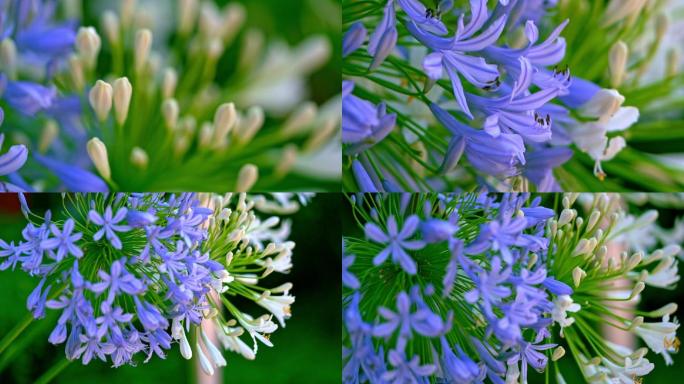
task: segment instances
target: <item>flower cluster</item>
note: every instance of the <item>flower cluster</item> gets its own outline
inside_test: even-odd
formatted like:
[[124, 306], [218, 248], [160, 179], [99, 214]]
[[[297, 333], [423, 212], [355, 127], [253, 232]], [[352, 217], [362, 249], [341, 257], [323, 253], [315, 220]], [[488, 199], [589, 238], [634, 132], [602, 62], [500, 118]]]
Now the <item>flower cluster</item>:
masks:
[[[593, 66], [575, 62], [588, 49], [575, 47], [590, 44], [577, 29], [588, 27], [572, 24], [580, 6], [528, 0], [508, 1], [473, 0], [460, 7], [450, 0], [435, 1], [433, 8], [418, 0], [395, 0], [364, 2], [348, 0], [345, 11], [343, 102], [343, 144], [348, 166], [345, 176], [345, 189], [352, 191], [444, 191], [484, 184], [491, 190], [514, 190], [559, 191], [565, 186], [556, 179], [557, 169], [567, 163], [576, 152], [584, 152], [593, 166], [593, 173], [602, 181], [606, 176], [601, 163], [613, 159], [626, 145], [625, 139], [617, 133], [635, 125], [641, 112], [637, 107], [622, 107], [626, 99], [616, 88], [626, 86], [628, 51], [625, 41], [617, 41], [604, 60], [611, 66], [609, 79], [598, 78]], [[623, 14], [601, 28], [616, 34], [630, 27], [625, 20], [639, 11], [612, 0], [605, 11], [607, 18]], [[568, 28], [573, 40], [568, 43], [563, 35]], [[604, 12], [601, 4], [591, 13]]]
[[[245, 8], [236, 2], [219, 9], [212, 1], [174, 1], [171, 7], [178, 17], [172, 27], [164, 27], [166, 16], [147, 18], [158, 13], [137, 8], [134, 0], [122, 1], [120, 12], [105, 10], [98, 21], [101, 27], [79, 26], [82, 10], [51, 0], [25, 1], [13, 0], [1, 4], [0, 94], [11, 124], [5, 125], [11, 139], [32, 152], [28, 163], [12, 182], [24, 190], [60, 190], [94, 192], [112, 190], [135, 191], [204, 190], [247, 191], [255, 186], [269, 190], [289, 177], [289, 188], [321, 189], [340, 175], [325, 171], [331, 162], [339, 162], [327, 147], [339, 131], [339, 97], [321, 106], [307, 100], [307, 77], [327, 63], [331, 55], [331, 45], [326, 37], [314, 35], [292, 48], [280, 42], [266, 43], [262, 32], [254, 29], [242, 32], [247, 17]], [[313, 168], [299, 165], [311, 155], [320, 159]], [[229, 56], [238, 62], [230, 73], [225, 64]], [[238, 43], [244, 49], [238, 54], [228, 50]], [[62, 14], [68, 21], [60, 22]]]
[[618, 228], [620, 207], [618, 196], [597, 195], [584, 219], [571, 207], [577, 195], [544, 197], [562, 199], [563, 209], [558, 215], [540, 198], [522, 194], [486, 195], [381, 194], [349, 196], [363, 237], [345, 236], [343, 263], [343, 381], [379, 383], [434, 382], [480, 383], [487, 379], [495, 383], [527, 382], [531, 372], [555, 369], [558, 382], [565, 382], [556, 364], [568, 349], [588, 381], [631, 383], [634, 377], [646, 375], [655, 366], [644, 357], [648, 349], [632, 351], [606, 340], [595, 328], [603, 323], [631, 331], [643, 339], [649, 349], [664, 356], [669, 365], [672, 361], [669, 354], [678, 348], [677, 321], [670, 318], [676, 309], [675, 303], [651, 312], [632, 311], [644, 316], [663, 317], [661, 323], [644, 323], [642, 316], [623, 318], [613, 313], [614, 306], [637, 297], [645, 285], [670, 287], [679, 279], [675, 254], [679, 252], [679, 246], [667, 246], [644, 258], [639, 255], [608, 260], [606, 245], [622, 233]]
[[[25, 198], [21, 196], [23, 209], [30, 222], [22, 232], [23, 240], [19, 243], [0, 241], [0, 270], [20, 269], [41, 280], [27, 299], [27, 307], [36, 319], [44, 317], [47, 309], [59, 310], [61, 314], [48, 340], [53, 344], [66, 343], [66, 357], [70, 360], [81, 359], [85, 365], [94, 359], [110, 360], [115, 367], [138, 362], [136, 355], [143, 354], [146, 362], [156, 355], [162, 359], [175, 342], [179, 343], [182, 356], [189, 359], [196, 353], [205, 372], [213, 374], [215, 367], [227, 364], [216, 343], [249, 359], [255, 359], [257, 340], [271, 347], [268, 336], [279, 328], [271, 319], [275, 316], [281, 327], [290, 315], [290, 306], [294, 301], [289, 283], [270, 289], [262, 287], [260, 282], [272, 273], [288, 273], [292, 266], [291, 260], [294, 243], [288, 241], [289, 222], [279, 226], [278, 216], [261, 220], [254, 210], [256, 202], [243, 193], [236, 197], [187, 194], [96, 195], [65, 195], [65, 211], [54, 217], [49, 210], [41, 218], [28, 210]], [[242, 297], [263, 307], [265, 314], [255, 317], [241, 310], [233, 300], [234, 296]], [[254, 342], [250, 347], [241, 337], [246, 333]], [[292, 207], [291, 195], [279, 199]], [[196, 335], [194, 349], [190, 344], [188, 334]], [[257, 201], [271, 201], [262, 195]]]

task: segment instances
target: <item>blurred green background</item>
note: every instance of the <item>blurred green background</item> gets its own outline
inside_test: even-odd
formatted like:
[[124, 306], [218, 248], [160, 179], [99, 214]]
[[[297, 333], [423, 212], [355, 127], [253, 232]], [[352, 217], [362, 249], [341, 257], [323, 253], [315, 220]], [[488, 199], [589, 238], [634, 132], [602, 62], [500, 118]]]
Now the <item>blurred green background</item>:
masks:
[[[670, 290], [648, 287], [642, 294], [640, 309], [653, 310], [672, 302], [678, 303], [679, 307], [675, 317], [679, 319], [684, 318], [684, 281], [680, 281], [675, 290]], [[643, 383], [679, 383], [683, 380], [674, 379], [681, 371], [684, 366], [684, 352], [677, 354], [671, 354], [675, 363], [667, 367], [662, 357], [650, 351], [647, 356], [650, 362], [655, 364], [655, 368], [651, 373], [644, 377]], [[662, 228], [669, 229], [673, 227], [676, 219], [684, 217], [684, 208], [666, 208], [649, 204], [640, 206], [630, 205], [630, 213], [637, 215], [651, 209], [656, 209], [659, 213], [658, 223]], [[352, 213], [352, 208], [349, 202], [345, 197], [341, 216], [342, 220], [342, 232], [344, 236], [363, 237], [363, 230], [357, 224]], [[584, 380], [576, 364], [570, 355], [566, 354], [559, 362], [559, 368], [568, 384], [583, 383]], [[530, 368], [528, 379], [529, 384], [538, 384], [545, 383], [545, 376]], [[553, 208], [556, 194], [541, 194], [544, 199], [544, 206]], [[651, 194], [661, 200], [666, 194]], [[678, 333], [680, 340], [684, 331], [680, 328]], [[556, 379], [550, 376], [550, 382], [555, 383]], [[645, 346], [640, 340], [637, 347]], [[570, 350], [566, 346], [566, 351]]]
[[[286, 383], [290, 384], [339, 383], [341, 369], [340, 322], [340, 265], [341, 259], [339, 210], [342, 205], [340, 194], [319, 194], [309, 205], [290, 217], [293, 222], [291, 240], [295, 242], [292, 273], [280, 280], [293, 282], [296, 301], [292, 308], [293, 315], [284, 328], [272, 334], [273, 349], [260, 345], [256, 360], [249, 361], [231, 352], [224, 352], [228, 365], [223, 370], [224, 383]], [[115, 369], [98, 360], [84, 366], [79, 362], [73, 362], [55, 379], [54, 383], [195, 383], [195, 361], [188, 362], [181, 357], [175, 344], [165, 360], [154, 357], [149, 363]], [[46, 318], [33, 322], [9, 349], [0, 356], [0, 383], [31, 383], [64, 358], [64, 345], [54, 346], [47, 341], [59, 313], [48, 309]], [[26, 299], [38, 282], [20, 270], [0, 272], [0, 338], [26, 316]], [[26, 222], [20, 211], [16, 195], [0, 194], [0, 238], [9, 241], [22, 238], [20, 233]], [[37, 213], [51, 207], [56, 211], [61, 204], [60, 194], [29, 195], [29, 204]], [[279, 285], [278, 279], [270, 279], [269, 284]]]

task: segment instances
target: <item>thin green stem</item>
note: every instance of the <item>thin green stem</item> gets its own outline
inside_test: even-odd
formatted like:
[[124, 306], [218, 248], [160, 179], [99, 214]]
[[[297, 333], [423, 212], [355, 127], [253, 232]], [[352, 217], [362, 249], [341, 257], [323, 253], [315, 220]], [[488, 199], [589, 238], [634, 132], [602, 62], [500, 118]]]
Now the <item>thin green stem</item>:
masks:
[[9, 332], [0, 342], [0, 353], [1, 355], [23, 331], [32, 323], [33, 319], [33, 314], [29, 313], [26, 317]]
[[66, 367], [72, 362], [65, 357], [52, 367], [44, 374], [35, 381], [35, 384], [46, 384], [50, 382], [66, 368]]

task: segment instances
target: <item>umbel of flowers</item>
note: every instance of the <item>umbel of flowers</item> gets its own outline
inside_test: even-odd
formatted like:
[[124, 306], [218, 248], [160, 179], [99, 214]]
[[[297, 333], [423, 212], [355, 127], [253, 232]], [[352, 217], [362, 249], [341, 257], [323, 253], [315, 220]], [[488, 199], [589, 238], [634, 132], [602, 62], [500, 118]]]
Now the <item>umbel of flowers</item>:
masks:
[[[307, 77], [330, 60], [331, 46], [324, 36], [311, 36], [292, 49], [281, 42], [268, 43], [260, 30], [242, 31], [247, 16], [245, 8], [237, 2], [220, 9], [213, 1], [181, 0], [156, 5], [172, 8], [172, 28], [163, 29], [164, 17], [145, 17], [163, 13], [137, 6], [135, 0], [122, 1], [120, 10], [104, 10], [95, 26], [79, 25], [83, 10], [73, 2], [9, 0], [0, 4], [0, 40], [0, 102], [9, 118], [3, 129], [29, 156], [28, 163], [1, 170], [13, 185], [27, 191], [58, 190], [93, 192], [112, 190], [135, 191], [193, 191], [210, 189], [246, 192], [256, 185], [267, 190], [296, 173], [290, 188], [315, 185], [331, 178], [294, 170], [298, 159], [319, 153], [332, 140], [339, 128], [339, 97], [321, 107], [307, 100]], [[236, 66], [226, 71], [227, 51], [237, 45]]]
[[[362, 231], [362, 237], [343, 237], [343, 271], [343, 381], [347, 383], [422, 383], [435, 382], [480, 383], [486, 380], [496, 383], [527, 382], [530, 372], [552, 371], [559, 382], [565, 382], [556, 362], [568, 354], [576, 361], [585, 379], [591, 382], [628, 383], [649, 373], [655, 366], [646, 357], [648, 350], [663, 355], [667, 364], [673, 363], [669, 354], [677, 350], [679, 342], [676, 337], [677, 321], [670, 317], [676, 309], [675, 303], [646, 313], [626, 305], [627, 315], [615, 315], [613, 310], [617, 304], [637, 299], [646, 286], [671, 287], [679, 278], [675, 259], [680, 247], [671, 245], [646, 255], [623, 255], [610, 259], [606, 248], [609, 241], [644, 224], [644, 220], [620, 228], [620, 220], [626, 221], [618, 195], [597, 195], [583, 217], [572, 205], [577, 196], [558, 196], [564, 207], [560, 214], [542, 204], [542, 199], [521, 194], [487, 195], [387, 194], [350, 196], [353, 213]], [[603, 323], [635, 333], [648, 346], [634, 351], [606, 340], [597, 329]], [[627, 281], [616, 289], [615, 282]]]
[[[277, 207], [290, 205], [290, 212], [300, 207], [293, 195], [280, 196], [275, 200], [268, 196], [249, 197], [245, 194], [220, 196], [185, 194], [91, 194], [69, 194], [64, 197], [65, 209], [53, 215], [49, 210], [41, 217], [31, 213], [21, 195], [23, 208], [29, 222], [22, 232], [23, 240], [17, 243], [0, 241], [0, 270], [21, 270], [36, 278], [37, 286], [27, 299], [27, 307], [31, 312], [30, 320], [43, 318], [48, 310], [57, 310], [60, 315], [48, 341], [53, 344], [64, 344], [67, 360], [80, 359], [85, 365], [94, 359], [111, 362], [114, 367], [149, 360], [155, 355], [163, 359], [174, 344], [178, 344], [182, 355], [187, 359], [197, 356], [204, 371], [212, 375], [215, 368], [226, 365], [221, 348], [254, 360], [258, 342], [272, 347], [269, 336], [290, 317], [290, 306], [294, 301], [291, 282], [273, 288], [265, 281], [271, 273], [288, 273], [292, 266], [291, 258], [294, 243], [287, 241], [290, 226], [275, 216], [262, 219], [257, 211], [259, 205]], [[239, 308], [246, 299], [262, 308], [257, 313]], [[6, 337], [0, 344], [0, 354], [8, 342]]]
[[[370, 192], [433, 191], [454, 191], [474, 185], [486, 185], [490, 190], [551, 192], [572, 186], [573, 190], [612, 190], [617, 184], [607, 179], [602, 164], [613, 159], [628, 146], [622, 132], [633, 126], [646, 111], [646, 119], [658, 123], [663, 117], [647, 110], [660, 99], [664, 110], [676, 110], [675, 91], [684, 77], [677, 73], [676, 57], [665, 74], [658, 73], [654, 84], [644, 85], [641, 81], [667, 30], [666, 17], [654, 17], [660, 10], [658, 2], [612, 0], [588, 5], [582, 1], [494, 0], [451, 1], [392, 0], [370, 1], [344, 1], [343, 144], [346, 157], [344, 182], [346, 190]], [[675, 184], [669, 166], [651, 160], [661, 177], [650, 186], [629, 176], [629, 170], [622, 166], [614, 173], [647, 189]], [[624, 160], [643, 165], [646, 160], [629, 150]], [[657, 29], [655, 40], [638, 31]], [[555, 176], [563, 174], [560, 184]]]

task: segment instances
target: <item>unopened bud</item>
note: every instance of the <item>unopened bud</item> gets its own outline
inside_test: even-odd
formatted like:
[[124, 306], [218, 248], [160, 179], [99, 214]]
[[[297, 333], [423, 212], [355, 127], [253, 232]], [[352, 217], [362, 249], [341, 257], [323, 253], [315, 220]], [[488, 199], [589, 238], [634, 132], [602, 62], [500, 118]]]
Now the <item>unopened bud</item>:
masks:
[[111, 171], [108, 159], [108, 154], [107, 149], [104, 143], [98, 138], [92, 138], [87, 144], [87, 151], [91, 160], [102, 177], [106, 180], [110, 180], [111, 176]]
[[258, 169], [256, 165], [248, 164], [243, 166], [239, 173], [236, 187], [235, 191], [241, 193], [250, 191], [256, 183], [258, 179]]
[[85, 86], [85, 79], [83, 65], [82, 60], [76, 55], [72, 55], [69, 59], [69, 68], [74, 87], [78, 91], [82, 91]]
[[657, 318], [662, 317], [666, 315], [670, 315], [674, 314], [677, 310], [679, 306], [675, 303], [670, 303], [666, 305], [658, 309], [659, 310], [652, 311], [649, 313], [649, 317]]
[[178, 82], [178, 75], [175, 69], [171, 68], [167, 68], [164, 72], [162, 86], [162, 95], [164, 99], [169, 99], [173, 98], [175, 93]]
[[56, 122], [50, 119], [45, 125], [42, 132], [39, 143], [39, 151], [44, 154], [49, 148], [52, 144], [59, 133], [59, 128]]
[[585, 276], [586, 278], [586, 272], [578, 266], [574, 268], [572, 272], [573, 280], [575, 287], [579, 287], [581, 281]]
[[147, 64], [151, 49], [153, 37], [152, 32], [148, 29], [142, 29], [137, 32], [135, 40], [135, 67], [136, 73], [141, 74], [144, 70]]
[[118, 45], [120, 41], [120, 35], [121, 33], [120, 29], [120, 25], [118, 17], [114, 12], [108, 10], [103, 13], [102, 18], [102, 27], [105, 35], [112, 45]]
[[609, 66], [611, 74], [611, 86], [618, 89], [624, 80], [627, 65], [628, 51], [628, 46], [622, 41], [618, 41], [611, 48], [609, 56]]
[[128, 78], [124, 77], [116, 80], [113, 84], [113, 98], [116, 120], [118, 124], [122, 125], [126, 122], [128, 114], [133, 91], [132, 86]]
[[215, 111], [214, 122], [214, 138], [217, 144], [224, 142], [228, 135], [235, 125], [237, 118], [237, 112], [233, 103], [227, 103], [222, 105]]
[[5, 38], [0, 44], [0, 71], [6, 74], [9, 79], [12, 80], [16, 79], [17, 75], [17, 49], [14, 41], [9, 38]]
[[113, 90], [110, 84], [99, 79], [91, 90], [89, 96], [89, 101], [99, 120], [104, 121], [106, 120], [111, 110], [113, 101]]
[[236, 139], [242, 143], [249, 143], [263, 126], [265, 119], [264, 110], [260, 107], [256, 106], [249, 109], [246, 116], [240, 120], [239, 128], [239, 132], [236, 132]]
[[134, 147], [132, 151], [130, 160], [132, 164], [138, 168], [143, 170], [147, 168], [149, 162], [149, 158], [147, 152], [143, 149], [139, 147]]
[[88, 69], [94, 69], [101, 47], [101, 39], [94, 27], [81, 27], [78, 32], [76, 40], [77, 49], [83, 60], [84, 65]]
[[164, 118], [165, 124], [167, 128], [172, 130], [176, 128], [178, 121], [180, 111], [178, 103], [175, 99], [165, 100], [162, 104], [162, 114]]
[[178, 8], [179, 14], [179, 19], [178, 30], [181, 35], [186, 35], [190, 33], [195, 26], [196, 21], [199, 8], [199, 0], [179, 0], [179, 4]]
[[552, 361], [556, 361], [563, 357], [565, 354], [565, 350], [562, 346], [558, 346], [553, 352], [551, 359]]

